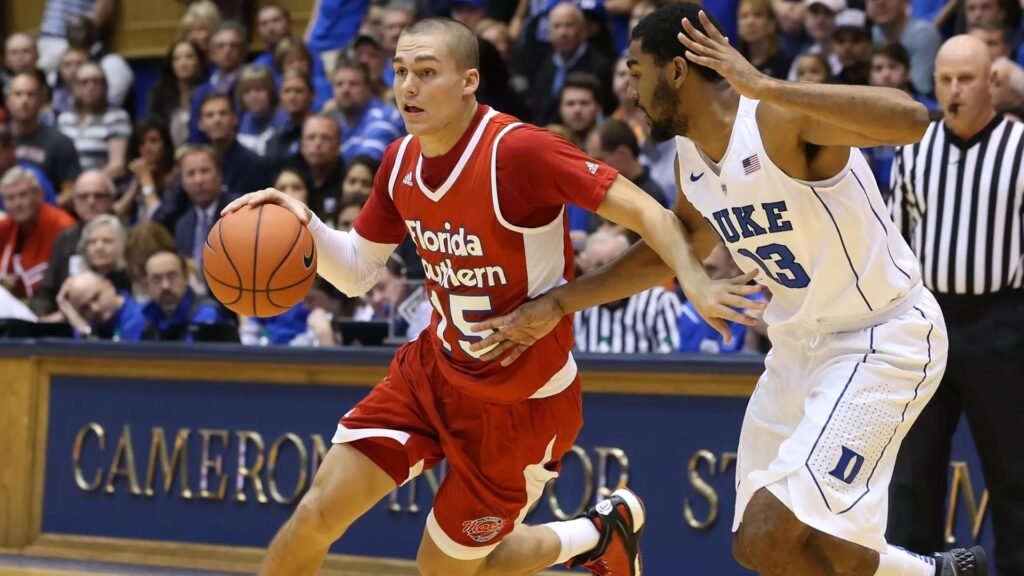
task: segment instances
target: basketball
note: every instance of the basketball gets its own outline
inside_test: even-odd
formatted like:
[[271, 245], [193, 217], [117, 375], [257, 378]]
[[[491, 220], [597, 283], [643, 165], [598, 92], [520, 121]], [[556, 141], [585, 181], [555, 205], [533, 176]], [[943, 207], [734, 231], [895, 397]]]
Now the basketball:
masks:
[[219, 219], [211, 229], [204, 248], [203, 267], [205, 277], [213, 295], [231, 311], [247, 316], [268, 317], [279, 315], [300, 303], [314, 282], [316, 275], [316, 248], [310, 232], [289, 210], [274, 204], [264, 204], [257, 206], [246, 206]]

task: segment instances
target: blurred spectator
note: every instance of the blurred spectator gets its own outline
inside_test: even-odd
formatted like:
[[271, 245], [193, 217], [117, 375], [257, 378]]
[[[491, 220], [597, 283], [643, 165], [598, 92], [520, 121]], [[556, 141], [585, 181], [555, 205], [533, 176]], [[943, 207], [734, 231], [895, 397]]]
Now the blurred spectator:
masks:
[[144, 260], [143, 268], [149, 303], [144, 306], [141, 312], [145, 319], [145, 326], [141, 336], [142, 340], [173, 341], [192, 341], [191, 327], [198, 325], [224, 324], [229, 325], [233, 323], [224, 313], [222, 308], [215, 301], [200, 297], [189, 286], [190, 271], [185, 259], [176, 251], [169, 249], [158, 249], [149, 254]]
[[136, 223], [150, 220], [158, 208], [165, 193], [172, 185], [177, 173], [174, 158], [174, 146], [166, 125], [157, 118], [150, 117], [139, 120], [135, 125], [128, 143], [128, 167], [131, 177], [123, 195], [115, 202], [115, 213], [130, 222]]
[[337, 206], [338, 192], [341, 188], [343, 164], [340, 155], [340, 142], [338, 125], [333, 116], [328, 114], [315, 114], [306, 118], [303, 126], [299, 157], [294, 159], [295, 164], [304, 175], [306, 180], [311, 185], [308, 206], [321, 218], [326, 219], [333, 214]]
[[16, 32], [7, 37], [4, 43], [3, 62], [3, 69], [0, 73], [0, 84], [9, 85], [14, 77], [20, 74], [34, 73], [38, 59], [38, 54], [35, 41], [30, 34]]
[[[759, 337], [748, 337], [747, 326], [726, 320], [731, 336], [730, 342], [725, 342], [721, 334], [703, 320], [688, 300], [682, 306], [682, 312], [678, 320], [678, 326], [680, 342], [678, 351], [684, 353], [734, 353], [746, 350], [758, 353]], [[712, 279], [724, 279], [739, 276], [742, 272], [736, 264], [729, 251], [723, 244], [718, 244], [704, 262], [705, 270]], [[749, 297], [754, 301], [763, 300], [763, 295], [759, 293]]]
[[[274, 70], [274, 55], [277, 44], [284, 39], [291, 38], [293, 34], [291, 14], [288, 9], [278, 4], [267, 4], [261, 6], [257, 14], [257, 27], [260, 38], [266, 50], [253, 60], [253, 64], [265, 67]], [[280, 69], [275, 71], [280, 74]]]
[[241, 194], [262, 189], [270, 184], [272, 176], [272, 168], [262, 158], [239, 143], [237, 137], [238, 119], [232, 107], [231, 96], [210, 92], [205, 97], [200, 106], [199, 130], [211, 143], [218, 155], [220, 170], [224, 185], [233, 192]]
[[988, 48], [979, 39], [960, 34], [944, 43], [935, 62], [936, 93], [945, 113], [942, 120], [931, 123], [921, 142], [897, 148], [893, 181], [892, 216], [902, 234], [908, 238], [921, 264], [921, 278], [942, 309], [948, 335], [947, 366], [940, 385], [907, 435], [896, 461], [890, 492], [887, 541], [917, 553], [946, 544], [947, 507], [951, 445], [958, 426], [966, 417], [987, 485], [995, 548], [991, 574], [1014, 575], [1024, 572], [1024, 494], [1024, 471], [1017, 456], [1024, 450], [1024, 428], [1020, 424], [1024, 390], [1020, 385], [1024, 367], [1024, 291], [1024, 247], [1020, 234], [1024, 224], [1020, 203], [1024, 195], [1024, 183], [1018, 174], [1024, 151], [1024, 126], [999, 114], [993, 105], [989, 85], [991, 61]]
[[43, 85], [35, 74], [20, 74], [15, 77], [7, 88], [6, 101], [8, 111], [11, 117], [15, 136], [16, 155], [19, 160], [30, 163], [41, 170], [57, 191], [58, 204], [62, 206], [70, 206], [70, 196], [73, 183], [81, 171], [77, 152], [73, 142], [54, 128], [41, 123], [39, 117], [43, 102], [41, 96]]
[[288, 115], [288, 119], [282, 127], [271, 139], [267, 144], [266, 157], [273, 166], [280, 166], [286, 163], [299, 152], [299, 144], [301, 137], [303, 124], [311, 109], [313, 101], [313, 86], [309, 76], [296, 71], [284, 72], [280, 93], [280, 106]]
[[241, 22], [248, 22], [253, 20], [254, 16], [252, 8], [254, 2], [250, 0], [177, 0], [185, 4], [193, 4], [200, 3], [207, 4], [216, 9], [217, 13], [225, 20], [233, 20]]
[[342, 182], [341, 189], [340, 204], [347, 204], [362, 200], [368, 200], [371, 192], [374, 178], [379, 167], [379, 163], [375, 159], [364, 156], [360, 156], [347, 163]]
[[259, 156], [265, 156], [267, 144], [276, 132], [287, 120], [287, 114], [278, 107], [278, 95], [276, 82], [271, 67], [260, 65], [250, 65], [243, 68], [235, 89], [235, 98], [237, 109], [241, 111], [240, 115], [237, 139], [242, 146]]
[[[672, 353], [679, 347], [679, 334], [677, 324], [682, 305], [675, 293], [660, 287], [654, 287], [624, 299], [581, 311], [575, 315], [575, 350], [582, 352], [607, 353]], [[580, 256], [580, 266], [584, 273], [600, 268], [618, 257], [629, 248], [629, 242], [623, 233], [610, 230], [602, 230], [590, 235]]]
[[[48, 203], [56, 205], [57, 200], [55, 191], [52, 184], [41, 170], [29, 162], [16, 159], [14, 138], [12, 128], [5, 123], [0, 123], [0, 177], [10, 168], [17, 165], [34, 173], [44, 193], [44, 200]], [[0, 199], [0, 213], [4, 210], [2, 199]]]
[[368, 68], [371, 77], [373, 92], [381, 99], [389, 102], [393, 100], [391, 85], [385, 82], [385, 68], [388, 63], [387, 59], [379, 40], [374, 36], [367, 34], [362, 34], [355, 40], [351, 50], [353, 58]]
[[310, 311], [307, 320], [307, 327], [312, 336], [311, 345], [318, 346], [333, 346], [339, 344], [339, 339], [333, 324], [334, 318], [351, 317], [355, 305], [360, 301], [356, 298], [348, 299], [331, 285], [322, 279], [318, 277], [313, 286], [304, 300], [303, 305]]
[[124, 110], [109, 105], [106, 96], [106, 80], [102, 68], [95, 63], [89, 62], [80, 66], [76, 73], [73, 89], [74, 107], [60, 116], [58, 120], [58, 129], [74, 143], [82, 170], [101, 170], [113, 181], [126, 173], [126, 160], [127, 140], [131, 133], [130, 118]]
[[72, 89], [75, 83], [75, 79], [78, 68], [89, 60], [87, 51], [76, 48], [68, 48], [60, 58], [58, 69], [49, 75], [52, 89], [51, 109], [58, 119], [62, 113], [73, 109], [74, 105]]
[[990, 88], [993, 106], [1000, 112], [1019, 122], [1024, 120], [1024, 70], [1016, 63], [1006, 58], [1001, 58], [992, 63], [992, 74], [990, 80]]
[[794, 63], [796, 70], [796, 80], [801, 82], [816, 83], [827, 83], [831, 81], [830, 67], [827, 60], [822, 55], [818, 54], [809, 53], [799, 56]]
[[601, 93], [600, 84], [597, 78], [589, 74], [580, 72], [574, 72], [567, 77], [559, 93], [559, 118], [561, 123], [573, 131], [579, 141], [583, 142], [590, 132], [598, 122], [601, 116]]
[[[823, 56], [828, 65], [828, 75], [831, 79], [842, 71], [842, 65], [833, 51], [832, 39], [835, 28], [837, 14], [846, 9], [846, 0], [804, 0], [806, 5], [805, 27], [808, 36], [814, 42], [801, 53], [797, 55], [797, 62], [802, 56], [810, 54]], [[797, 80], [798, 74], [796, 60], [789, 71], [788, 80]]]
[[[151, 254], [161, 250], [175, 251], [174, 239], [165, 226], [153, 221], [149, 221], [138, 224], [129, 230], [126, 251], [127, 269], [132, 282], [132, 294], [137, 300], [142, 301], [148, 299], [148, 285], [146, 281], [145, 262]], [[190, 274], [189, 278], [198, 283], [194, 276]]]
[[310, 186], [301, 172], [293, 168], [285, 168], [279, 172], [274, 182], [273, 188], [290, 196], [298, 200], [304, 204], [309, 205], [310, 193]]
[[1000, 0], [964, 0], [962, 6], [964, 18], [965, 29], [968, 31], [982, 23], [1001, 23], [1005, 26], [1011, 25], [1007, 18], [1007, 12]]
[[895, 42], [902, 44], [910, 54], [912, 83], [918, 92], [925, 95], [931, 95], [934, 89], [933, 75], [935, 58], [942, 41], [940, 34], [926, 21], [912, 18], [906, 0], [867, 0], [867, 15], [874, 25], [872, 32], [873, 39], [876, 44]]
[[7, 217], [0, 221], [0, 244], [2, 251], [0, 258], [0, 283], [18, 298], [31, 298], [45, 275], [54, 243], [60, 232], [74, 223], [74, 219], [64, 211], [44, 202], [42, 191], [34, 174], [26, 169], [15, 166], [0, 177], [0, 196], [3, 200]]
[[299, 40], [291, 38], [284, 38], [278, 42], [275, 48], [273, 62], [274, 69], [281, 75], [290, 71], [295, 71], [312, 76], [314, 68], [314, 57], [308, 48]]
[[741, 54], [761, 72], [774, 78], [786, 79], [792, 63], [792, 57], [782, 50], [779, 40], [778, 25], [770, 0], [741, 0], [738, 9], [738, 48]]
[[104, 30], [109, 23], [116, 6], [116, 0], [46, 0], [40, 30], [40, 36], [37, 42], [39, 54], [39, 68], [50, 73], [57, 68], [59, 60], [68, 47], [69, 32], [67, 24], [70, 19], [79, 17], [88, 19], [95, 30]]
[[190, 3], [180, 22], [179, 29], [179, 41], [188, 41], [194, 44], [201, 52], [205, 60], [210, 58], [210, 39], [221, 23], [221, 14], [216, 4], [208, 0], [197, 0]]
[[788, 0], [772, 0], [772, 6], [778, 22], [778, 36], [782, 50], [788, 55], [798, 55], [808, 48], [813, 42], [807, 34], [805, 23], [807, 8], [805, 2]]
[[388, 322], [390, 326], [390, 339], [404, 341], [415, 338], [430, 322], [432, 307], [425, 297], [422, 285], [418, 282], [408, 282], [405, 260], [397, 252], [391, 254], [374, 287], [362, 296], [364, 305], [355, 311], [353, 318], [358, 321], [377, 321]]
[[508, 61], [510, 54], [512, 45], [514, 40], [510, 34], [508, 25], [499, 21], [486, 18], [477, 23], [474, 29], [477, 36], [493, 45], [497, 50], [503, 60]]
[[131, 282], [126, 269], [125, 255], [127, 236], [125, 228], [114, 214], [102, 214], [95, 217], [82, 227], [81, 234], [77, 247], [77, 254], [82, 270], [75, 270], [75, 265], [71, 266], [70, 277], [87, 270], [94, 272], [110, 280], [117, 290], [131, 291]]
[[486, 12], [483, 0], [452, 0], [450, 4], [451, 8], [451, 18], [461, 23], [472, 30], [485, 18]]
[[643, 145], [647, 139], [647, 117], [645, 113], [637, 108], [633, 99], [629, 97], [629, 89], [630, 75], [626, 57], [620, 57], [615, 64], [613, 79], [613, 91], [618, 105], [610, 117], [613, 119], [626, 122], [633, 131], [639, 143]]
[[59, 308], [74, 329], [77, 337], [131, 342], [140, 340], [145, 326], [145, 320], [141, 311], [141, 307], [127, 291], [119, 292], [107, 278], [90, 271], [86, 271], [68, 279], [62, 287], [58, 300]]
[[198, 124], [201, 106], [207, 94], [233, 95], [236, 82], [243, 64], [246, 51], [244, 42], [245, 30], [242, 25], [231, 21], [225, 21], [220, 24], [210, 40], [210, 60], [216, 67], [208, 82], [197, 87], [192, 94], [190, 108], [190, 118], [189, 143], [206, 142], [201, 133]]
[[[533, 121], [538, 124], [548, 123], [558, 117], [558, 110], [564, 86], [569, 76], [574, 72], [584, 72], [592, 74], [597, 80], [595, 95], [596, 102], [603, 102], [608, 104], [607, 114], [614, 110], [614, 97], [611, 91], [611, 83], [613, 64], [604, 56], [591, 47], [585, 40], [585, 20], [582, 12], [573, 2], [561, 2], [551, 10], [549, 18], [549, 31], [552, 53], [539, 64], [533, 63], [534, 72], [530, 81], [529, 103], [534, 114]], [[586, 133], [585, 129], [581, 134], [581, 139]]]
[[203, 245], [214, 223], [219, 220], [222, 209], [237, 196], [237, 191], [224, 188], [215, 150], [205, 146], [183, 148], [179, 153], [179, 165], [182, 186], [190, 202], [190, 206], [175, 224], [174, 235], [176, 248], [182, 254], [191, 258], [199, 269], [202, 264]]
[[193, 94], [199, 85], [204, 83], [207, 76], [207, 65], [204, 52], [195, 44], [187, 40], [179, 40], [172, 45], [161, 65], [160, 77], [149, 93], [149, 109], [151, 114], [163, 119], [169, 128], [175, 147], [182, 146], [187, 142], [191, 120], [191, 103]]
[[1008, 32], [1004, 24], [1000, 21], [978, 21], [969, 25], [968, 34], [982, 40], [988, 47], [993, 60], [1000, 58], [1012, 58], [1013, 50], [1008, 36]]
[[607, 120], [592, 130], [586, 141], [586, 152], [594, 158], [607, 164], [646, 192], [663, 206], [668, 206], [667, 198], [661, 187], [651, 179], [649, 169], [639, 162], [639, 146], [635, 136], [628, 124], [615, 120]]
[[354, 223], [365, 205], [367, 199], [358, 198], [354, 200], [340, 205], [334, 220], [336, 229], [342, 231], [350, 231], [354, 228]]
[[134, 74], [131, 68], [123, 57], [106, 49], [98, 39], [97, 32], [92, 20], [81, 15], [68, 20], [67, 24], [68, 42], [70, 47], [87, 51], [91, 59], [99, 64], [103, 71], [107, 82], [107, 89], [106, 98], [112, 106], [120, 108], [131, 108], [130, 100], [134, 81]]
[[836, 16], [835, 27], [833, 34], [833, 50], [842, 67], [841, 71], [834, 79], [836, 83], [852, 85], [867, 85], [869, 81], [872, 44], [866, 17], [863, 11], [855, 9], [845, 9]]
[[487, 41], [478, 37], [480, 84], [475, 95], [478, 102], [519, 118], [526, 118], [530, 116], [530, 111], [526, 107], [524, 97], [517, 89], [511, 78], [507, 64], [498, 52], [496, 48]]
[[[304, 36], [307, 45], [315, 60], [322, 61], [322, 55], [335, 51], [341, 47], [348, 46], [357, 35], [370, 4], [369, 0], [316, 0]], [[317, 67], [317, 72], [323, 72], [323, 65]]]
[[101, 171], [91, 170], [82, 173], [75, 182], [72, 197], [72, 204], [79, 221], [62, 230], [54, 241], [48, 257], [48, 265], [42, 279], [31, 299], [31, 307], [36, 314], [44, 317], [57, 311], [57, 294], [65, 280], [83, 269], [79, 246], [83, 233], [83, 228], [98, 217], [112, 213], [115, 193], [113, 184]]
[[404, 125], [398, 110], [376, 98], [372, 90], [372, 81], [368, 68], [356, 61], [343, 58], [338, 60], [332, 76], [333, 92], [332, 108], [336, 111], [337, 124], [340, 128], [341, 154], [346, 161], [361, 155], [369, 156], [379, 161], [382, 157], [385, 149], [389, 144], [404, 134]]

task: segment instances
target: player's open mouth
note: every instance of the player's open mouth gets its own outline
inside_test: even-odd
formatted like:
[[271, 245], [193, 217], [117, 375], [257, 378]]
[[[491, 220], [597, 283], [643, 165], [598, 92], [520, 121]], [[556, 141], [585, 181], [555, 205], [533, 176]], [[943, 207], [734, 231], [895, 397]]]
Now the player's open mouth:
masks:
[[423, 109], [415, 106], [407, 104], [403, 106], [403, 110], [408, 114], [415, 114], [422, 113]]

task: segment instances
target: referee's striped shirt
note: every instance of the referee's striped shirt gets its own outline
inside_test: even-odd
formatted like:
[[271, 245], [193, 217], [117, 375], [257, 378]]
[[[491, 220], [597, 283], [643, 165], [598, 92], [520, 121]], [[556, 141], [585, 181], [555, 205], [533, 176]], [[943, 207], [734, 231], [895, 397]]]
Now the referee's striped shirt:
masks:
[[920, 259], [924, 284], [934, 292], [949, 294], [987, 294], [1010, 288], [1019, 289], [1024, 285], [1024, 234], [1022, 201], [1024, 186], [1024, 125], [997, 115], [989, 125], [968, 141], [963, 141], [949, 130], [942, 121], [932, 122], [920, 143], [897, 148], [893, 165], [891, 206], [894, 220]]
[[678, 320], [682, 310], [682, 303], [675, 293], [658, 286], [631, 296], [623, 302], [599, 306], [578, 312], [575, 317], [575, 345], [577, 351], [603, 353], [670, 353], [678, 350], [680, 343]]

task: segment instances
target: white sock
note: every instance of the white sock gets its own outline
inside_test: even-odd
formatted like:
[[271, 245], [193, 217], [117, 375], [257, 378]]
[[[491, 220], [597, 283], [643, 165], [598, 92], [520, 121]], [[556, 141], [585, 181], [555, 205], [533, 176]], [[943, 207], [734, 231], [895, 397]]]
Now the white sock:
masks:
[[935, 576], [936, 572], [935, 558], [922, 556], [891, 545], [889, 545], [886, 554], [880, 554], [879, 566], [874, 576]]
[[548, 523], [543, 525], [554, 531], [560, 539], [561, 545], [561, 550], [557, 560], [553, 565], [561, 565], [574, 557], [594, 549], [597, 545], [600, 538], [600, 534], [592, 522], [585, 517], [569, 521]]

